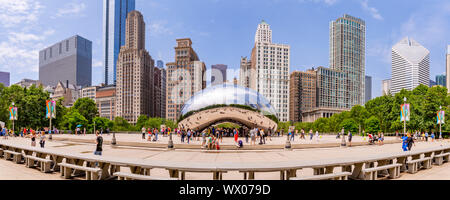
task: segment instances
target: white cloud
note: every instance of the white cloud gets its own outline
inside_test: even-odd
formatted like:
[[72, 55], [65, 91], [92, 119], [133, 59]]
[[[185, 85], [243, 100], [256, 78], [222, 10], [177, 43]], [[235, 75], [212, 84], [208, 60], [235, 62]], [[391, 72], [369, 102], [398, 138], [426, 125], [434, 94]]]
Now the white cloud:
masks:
[[39, 1], [29, 0], [0, 0], [0, 24], [7, 28], [15, 26], [19, 24], [26, 23], [33, 23], [37, 21], [39, 14], [43, 8], [43, 7]]
[[173, 31], [169, 28], [167, 26], [168, 23], [167, 20], [155, 20], [150, 22], [149, 30], [149, 34], [152, 35], [156, 36], [163, 35], [172, 35], [173, 33]]
[[58, 9], [56, 16], [59, 17], [67, 16], [70, 15], [70, 16], [81, 15], [85, 11], [86, 7], [85, 3], [75, 2], [71, 2], [67, 4], [62, 8]]
[[369, 1], [367, 0], [362, 0], [361, 3], [362, 8], [366, 11], [369, 12], [370, 15], [375, 19], [379, 20], [383, 20], [383, 18], [379, 12], [376, 8], [372, 7], [369, 6]]

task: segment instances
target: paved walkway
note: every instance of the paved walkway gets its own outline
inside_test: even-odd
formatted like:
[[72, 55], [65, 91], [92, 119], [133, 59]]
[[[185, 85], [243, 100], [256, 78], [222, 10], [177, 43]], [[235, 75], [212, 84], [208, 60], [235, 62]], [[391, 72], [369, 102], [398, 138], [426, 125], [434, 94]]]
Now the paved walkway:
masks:
[[[150, 141], [142, 139], [142, 134], [116, 134], [116, 140], [118, 145], [125, 146], [145, 147], [156, 148], [167, 148], [169, 137], [159, 137], [157, 142]], [[292, 148], [296, 149], [313, 148], [322, 148], [339, 147], [341, 143], [341, 139], [336, 139], [336, 136], [329, 135], [325, 135], [316, 139], [315, 135], [311, 141], [309, 137], [306, 139], [301, 139], [297, 136], [294, 141], [291, 142]], [[282, 137], [276, 137], [266, 138], [266, 145], [255, 145], [253, 146], [245, 142], [245, 138], [238, 138], [244, 141], [244, 149], [250, 150], [284, 149], [286, 142], [286, 136]], [[66, 134], [64, 135], [54, 135], [53, 138], [58, 141], [67, 141], [87, 143], [95, 143], [95, 135], [90, 134], [86, 135], [72, 135]], [[201, 149], [202, 138], [194, 138], [188, 145], [186, 140], [183, 144], [180, 137], [173, 135], [173, 141], [176, 149]], [[234, 139], [230, 137], [224, 137], [220, 144], [222, 149], [236, 149]], [[353, 146], [368, 145], [367, 138], [354, 135], [352, 144]], [[398, 143], [401, 141], [394, 137], [385, 137], [385, 143]], [[110, 144], [112, 139], [112, 135], [103, 134], [105, 144]], [[259, 143], [258, 139], [257, 143]]]
[[[365, 155], [369, 155], [392, 152], [401, 152], [401, 144], [388, 144], [383, 146], [372, 145], [370, 146], [361, 146], [349, 148], [331, 148], [309, 149], [302, 149], [290, 151], [278, 150], [238, 151], [222, 151], [219, 153], [209, 153], [197, 150], [177, 150], [171, 151], [160, 149], [154, 149], [135, 147], [113, 147], [109, 145], [104, 145], [104, 150], [103, 155], [120, 157], [137, 158], [145, 160], [176, 161], [197, 163], [216, 162], [237, 162], [260, 163], [288, 161], [302, 161], [335, 159], [353, 157], [362, 157]], [[41, 179], [41, 176], [48, 176], [57, 178], [58, 176], [42, 174], [37, 170], [31, 169], [27, 169], [22, 165], [16, 165], [11, 162], [3, 167], [7, 169], [12, 167], [12, 171], [6, 172], [0, 172], [0, 179], [18, 179], [25, 178], [28, 176], [32, 179]], [[79, 143], [67, 141], [48, 141], [45, 148], [50, 148], [86, 154], [92, 154], [96, 144]], [[439, 178], [447, 180], [450, 179], [450, 172], [439, 174], [450, 167], [447, 163], [442, 170], [436, 172], [427, 170], [414, 175], [403, 174], [405, 179], [412, 179], [421, 178], [428, 179]], [[424, 149], [449, 143], [449, 141], [441, 142], [418, 142], [412, 150]], [[187, 173], [185, 177], [189, 180], [208, 180], [212, 179], [211, 174], [191, 173]], [[279, 173], [257, 173], [255, 178], [259, 180], [275, 180], [279, 179]], [[224, 174], [224, 180], [230, 180], [242, 179], [243, 175], [235, 172]], [[157, 176], [168, 177], [168, 172], [163, 169], [155, 169], [150, 172]], [[10, 138], [10, 141], [28, 145], [30, 144], [30, 140], [21, 138]], [[301, 176], [312, 175], [312, 169], [298, 170], [297, 176]], [[22, 171], [27, 171], [32, 170], [32, 172], [21, 175]], [[438, 171], [439, 167], [433, 166]], [[129, 169], [121, 168], [125, 171]]]

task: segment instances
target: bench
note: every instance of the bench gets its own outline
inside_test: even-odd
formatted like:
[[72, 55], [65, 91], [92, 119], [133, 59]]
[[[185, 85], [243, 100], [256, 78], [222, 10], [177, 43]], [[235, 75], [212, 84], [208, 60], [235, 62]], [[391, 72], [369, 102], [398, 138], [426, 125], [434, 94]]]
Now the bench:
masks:
[[118, 180], [179, 180], [176, 178], [166, 178], [150, 176], [136, 174], [120, 172], [115, 172], [117, 173], [113, 173], [115, 174], [113, 175], [118, 177]]
[[[406, 162], [406, 163], [408, 167], [408, 173], [409, 173], [413, 174], [419, 172], [417, 171], [423, 167], [426, 169], [427, 169], [431, 168], [431, 164], [433, 157], [426, 157], [424, 158], [414, 160], [410, 160]], [[421, 164], [422, 162], [423, 164], [423, 165]]]
[[[443, 154], [435, 155], [433, 159], [433, 163], [436, 165], [443, 165], [443, 162], [444, 164], [444, 158], [450, 156], [450, 153], [441, 153]], [[445, 159], [447, 162], [448, 160], [449, 159]]]
[[364, 176], [364, 180], [377, 180], [378, 178], [378, 171], [387, 170], [389, 171], [389, 178], [394, 179], [399, 177], [400, 176], [399, 171], [401, 170], [399, 170], [402, 165], [403, 164], [388, 164], [390, 165], [386, 165], [370, 168], [362, 169], [362, 171], [361, 171]]
[[100, 180], [100, 176], [99, 175], [102, 171], [102, 170], [98, 168], [94, 168], [83, 166], [73, 164], [65, 163], [61, 163], [57, 164], [61, 167], [60, 172], [61, 170], [61, 176], [62, 176], [66, 179], [70, 179], [72, 175], [72, 171], [78, 170], [83, 171], [85, 172], [86, 180]]
[[328, 174], [316, 175], [307, 177], [303, 177], [291, 178], [288, 180], [348, 180], [348, 176], [352, 175], [351, 174], [350, 172], [342, 172], [338, 173]]
[[22, 153], [6, 150], [3, 151], [5, 155], [4, 156], [5, 160], [14, 160], [12, 161], [18, 164], [20, 164], [22, 161]]
[[38, 163], [38, 166], [40, 166], [40, 170], [45, 173], [48, 173], [52, 171], [51, 169], [51, 165], [53, 162], [53, 161], [48, 159], [42, 158], [37, 157], [29, 155], [25, 155], [27, 156], [24, 156], [26, 165], [26, 167], [31, 168], [37, 167], [36, 166], [35, 161], [39, 162]]

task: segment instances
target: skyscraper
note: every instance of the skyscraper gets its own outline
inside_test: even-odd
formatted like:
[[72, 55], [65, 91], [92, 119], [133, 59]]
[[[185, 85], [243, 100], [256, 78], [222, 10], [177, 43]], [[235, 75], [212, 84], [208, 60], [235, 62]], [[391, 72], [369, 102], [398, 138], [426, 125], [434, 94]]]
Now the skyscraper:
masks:
[[364, 104], [371, 100], [372, 98], [372, 77], [370, 76], [365, 76], [365, 100]]
[[166, 100], [167, 92], [166, 87], [167, 89], [166, 82], [167, 82], [166, 80], [167, 72], [164, 66], [164, 62], [162, 60], [158, 60], [157, 63], [157, 67], [161, 72], [160, 80], [161, 94], [160, 100], [161, 102], [161, 118], [166, 118]]
[[316, 96], [317, 86], [316, 88], [317, 78], [316, 73], [313, 68], [304, 72], [296, 71], [290, 74], [290, 113], [289, 120], [293, 122], [303, 122], [302, 113], [305, 111], [310, 110], [316, 107]]
[[128, 14], [126, 22], [126, 28], [125, 45], [121, 47], [117, 63], [116, 110], [116, 116], [125, 118], [129, 122], [135, 124], [140, 115], [154, 116], [154, 111], [152, 105], [154, 105], [153, 94], [153, 79], [154, 61], [145, 49], [145, 23], [142, 14], [137, 11], [133, 11]]
[[365, 98], [365, 65], [366, 25], [364, 20], [345, 14], [344, 16], [330, 23], [330, 68], [333, 69], [338, 70], [348, 75], [350, 81], [345, 86], [346, 96], [352, 108], [355, 105], [363, 105]]
[[241, 70], [240, 74], [245, 76], [241, 77], [241, 85], [243, 79], [250, 82], [249, 86], [267, 98], [277, 111], [277, 116], [279, 120], [285, 122], [289, 120], [289, 83], [290, 61], [290, 46], [283, 44], [272, 44], [272, 31], [269, 24], [268, 24], [263, 20], [258, 26], [255, 36], [255, 44], [252, 51], [250, 72], [243, 72], [243, 62], [249, 62], [241, 59]]
[[399, 92], [403, 89], [412, 90], [418, 86], [422, 84], [428, 86], [430, 83], [430, 52], [424, 47], [414, 40], [410, 38], [406, 37], [392, 47], [392, 80], [391, 91], [393, 95]]
[[8, 72], [0, 72], [0, 83], [2, 83], [5, 87], [9, 87], [10, 85], [10, 73]]
[[447, 48], [446, 63], [446, 86], [448, 90], [448, 93], [450, 93], [450, 46], [449, 44]]
[[436, 81], [435, 79], [436, 84], [444, 87], [448, 87], [446, 85], [446, 75], [436, 75]]
[[390, 90], [392, 82], [391, 79], [386, 79], [388, 80], [383, 80], [382, 83], [382, 95], [387, 95], [391, 93], [391, 88]]
[[220, 84], [224, 84], [227, 80], [227, 65], [219, 64], [215, 65], [212, 65], [211, 69], [211, 84], [212, 86]]
[[201, 62], [197, 54], [192, 47], [192, 41], [188, 37], [183, 39], [177, 39], [177, 45], [175, 48], [175, 61], [167, 64], [167, 74], [166, 83], [167, 87], [166, 112], [166, 119], [177, 121], [180, 115], [181, 110], [185, 102], [189, 100], [195, 93], [206, 88], [206, 78], [205, 74], [206, 70], [206, 66], [204, 62]]
[[103, 0], [103, 33], [104, 67], [105, 65], [104, 80], [106, 85], [110, 85], [116, 83], [116, 64], [120, 50], [121, 46], [125, 45], [125, 30], [126, 19], [129, 12], [135, 10], [135, 0]]
[[247, 59], [247, 57], [241, 57], [240, 68], [239, 80], [239, 84], [244, 87], [251, 88], [257, 88], [253, 85], [256, 84], [255, 77], [256, 70], [252, 69], [252, 67], [256, 67], [255, 66], [251, 64], [251, 60]]
[[39, 52], [39, 81], [46, 86], [56, 86], [61, 81], [65, 83], [67, 80], [71, 84], [84, 87], [91, 86], [92, 82], [92, 42], [77, 35], [59, 42], [50, 47], [44, 49]]

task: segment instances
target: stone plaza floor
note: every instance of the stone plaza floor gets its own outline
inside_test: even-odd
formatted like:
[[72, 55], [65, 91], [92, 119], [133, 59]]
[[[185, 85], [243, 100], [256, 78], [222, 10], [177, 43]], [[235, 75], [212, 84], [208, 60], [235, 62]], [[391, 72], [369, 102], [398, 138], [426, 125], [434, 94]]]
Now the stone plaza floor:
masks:
[[[323, 148], [295, 149], [291, 151], [279, 150], [264, 150], [236, 151], [223, 151], [216, 153], [192, 149], [186, 149], [168, 150], [161, 148], [149, 148], [125, 146], [119, 146], [103, 145], [104, 150], [103, 155], [118, 157], [136, 158], [144, 160], [173, 161], [177, 161], [195, 163], [206, 163], [215, 162], [219, 163], [228, 162], [237, 162], [260, 163], [290, 161], [299, 161], [320, 160], [335, 159], [353, 157], [361, 157], [391, 152], [400, 152], [402, 151], [400, 142], [395, 144], [388, 144], [381, 146], [375, 145], [340, 148]], [[27, 179], [36, 180], [59, 179], [59, 173], [48, 174], [44, 174], [35, 169], [28, 169], [23, 165], [16, 165], [11, 162], [2, 160], [0, 163], [0, 180], [22, 180]], [[450, 163], [443, 166], [434, 166], [429, 170], [419, 171], [419, 173], [412, 175], [404, 173], [400, 179], [427, 180], [450, 180]], [[47, 141], [46, 148], [57, 149], [84, 154], [92, 154], [95, 149], [95, 144], [70, 141], [57, 141]], [[445, 144], [449, 144], [449, 141], [440, 141], [438, 142], [417, 142], [413, 150], [424, 149]], [[212, 180], [212, 174], [192, 173], [186, 173], [186, 180]], [[272, 173], [256, 173], [255, 178], [258, 180], [275, 180], [279, 179], [279, 172]], [[237, 172], [231, 172], [223, 175], [224, 180], [239, 180], [243, 178], [243, 175]], [[168, 172], [163, 169], [152, 169], [151, 174], [157, 176], [168, 177]], [[9, 140], [21, 144], [30, 145], [30, 139], [26, 138], [10, 138]], [[297, 176], [308, 176], [313, 174], [312, 169], [304, 169], [297, 172]], [[126, 135], [125, 137], [117, 136], [118, 142], [132, 135]], [[75, 137], [93, 139], [95, 136], [73, 136]], [[128, 171], [127, 167], [121, 170]], [[105, 138], [112, 137], [104, 135]]]

